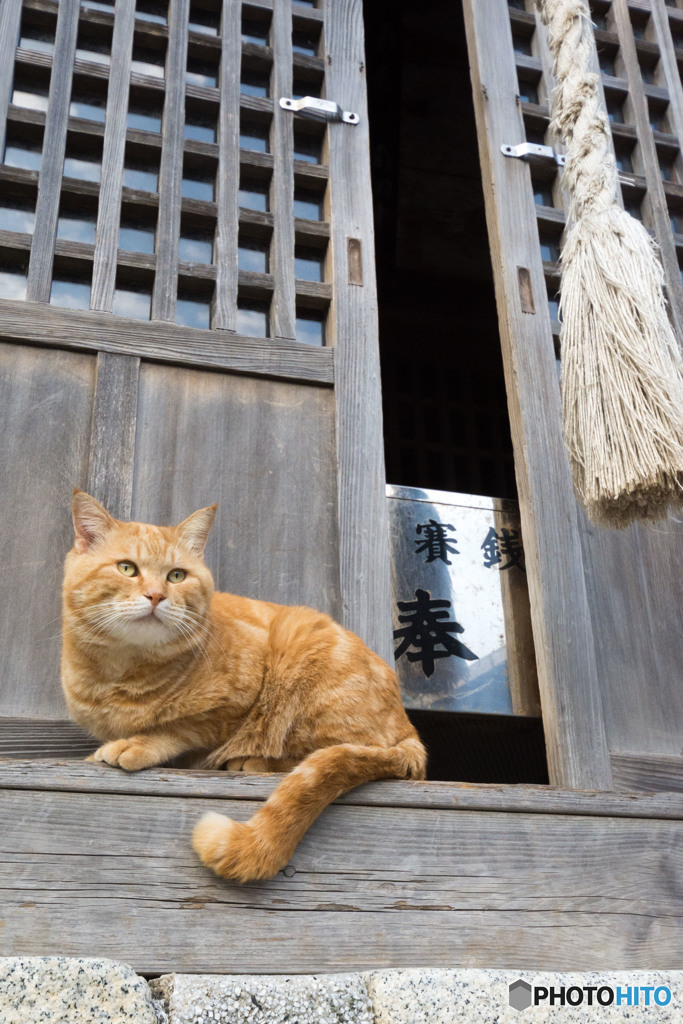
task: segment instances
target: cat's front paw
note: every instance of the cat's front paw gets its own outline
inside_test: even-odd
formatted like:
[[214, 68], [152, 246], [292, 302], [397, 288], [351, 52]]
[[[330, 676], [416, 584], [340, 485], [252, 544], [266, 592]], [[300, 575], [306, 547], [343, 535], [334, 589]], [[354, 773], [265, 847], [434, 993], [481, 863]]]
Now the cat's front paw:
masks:
[[96, 762], [105, 762], [113, 766], [117, 766], [128, 771], [136, 771], [153, 766], [159, 762], [155, 752], [146, 744], [136, 737], [131, 739], [122, 739], [106, 743], [87, 759]]

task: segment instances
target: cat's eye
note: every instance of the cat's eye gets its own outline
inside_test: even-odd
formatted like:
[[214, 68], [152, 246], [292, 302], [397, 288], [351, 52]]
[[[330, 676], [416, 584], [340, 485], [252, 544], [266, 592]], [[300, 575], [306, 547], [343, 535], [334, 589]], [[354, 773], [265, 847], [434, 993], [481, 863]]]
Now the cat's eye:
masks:
[[121, 573], [129, 577], [134, 577], [138, 575], [138, 570], [134, 563], [127, 561], [120, 561], [117, 565], [117, 567]]
[[185, 579], [187, 574], [184, 570], [180, 569], [171, 570], [167, 576], [167, 580], [176, 583], [180, 582]]

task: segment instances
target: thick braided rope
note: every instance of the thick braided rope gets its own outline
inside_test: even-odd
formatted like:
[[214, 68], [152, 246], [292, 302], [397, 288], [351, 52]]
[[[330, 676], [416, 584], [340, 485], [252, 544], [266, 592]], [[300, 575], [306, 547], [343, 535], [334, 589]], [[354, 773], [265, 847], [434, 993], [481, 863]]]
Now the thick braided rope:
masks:
[[589, 11], [584, 0], [536, 0], [542, 18], [548, 29], [548, 42], [554, 58], [553, 72], [557, 83], [552, 99], [552, 128], [567, 146], [567, 160], [563, 183], [570, 195], [570, 215], [572, 220], [578, 220], [587, 213], [607, 210], [618, 201], [618, 169], [611, 149], [608, 119], [601, 109], [598, 88], [599, 76], [590, 70], [594, 45]]
[[619, 207], [617, 167], [611, 150], [608, 120], [599, 105], [598, 76], [590, 70], [594, 45], [588, 7], [584, 0], [536, 0], [554, 59], [553, 127], [568, 148], [563, 184], [570, 196], [570, 225], [562, 254], [561, 340], [563, 428], [575, 484], [593, 521], [621, 527], [638, 518], [655, 519], [667, 514], [671, 501], [681, 501], [683, 474], [683, 361], [665, 309], [663, 274], [654, 243], [642, 225]]

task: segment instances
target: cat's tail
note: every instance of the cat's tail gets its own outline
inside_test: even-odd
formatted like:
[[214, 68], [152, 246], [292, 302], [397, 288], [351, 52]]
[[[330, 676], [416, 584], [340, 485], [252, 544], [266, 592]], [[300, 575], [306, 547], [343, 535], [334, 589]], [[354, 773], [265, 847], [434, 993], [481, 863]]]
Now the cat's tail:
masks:
[[203, 862], [220, 876], [241, 881], [271, 877], [286, 865], [305, 832], [326, 806], [343, 793], [364, 782], [387, 777], [421, 779], [425, 778], [426, 752], [416, 735], [412, 735], [390, 748], [343, 744], [315, 750], [283, 780], [258, 812], [247, 823], [239, 823], [226, 816], [211, 812], [201, 819], [194, 830], [193, 845]]

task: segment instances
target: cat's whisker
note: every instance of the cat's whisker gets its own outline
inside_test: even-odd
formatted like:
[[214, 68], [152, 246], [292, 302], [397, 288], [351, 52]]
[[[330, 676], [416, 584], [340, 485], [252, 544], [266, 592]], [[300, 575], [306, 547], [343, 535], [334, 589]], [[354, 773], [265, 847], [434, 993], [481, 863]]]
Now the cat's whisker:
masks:
[[191, 646], [195, 648], [197, 653], [201, 653], [210, 669], [211, 667], [211, 662], [207, 654], [206, 648], [206, 644], [202, 644], [202, 637], [197, 634], [183, 618], [180, 612], [168, 617], [171, 618], [179, 632], [190, 641]]
[[198, 614], [186, 608], [183, 612], [184, 617], [188, 619], [193, 625], [198, 625], [202, 627], [208, 639], [213, 642], [217, 651], [221, 654], [225, 654], [223, 647], [215, 634], [211, 629], [206, 619]]

